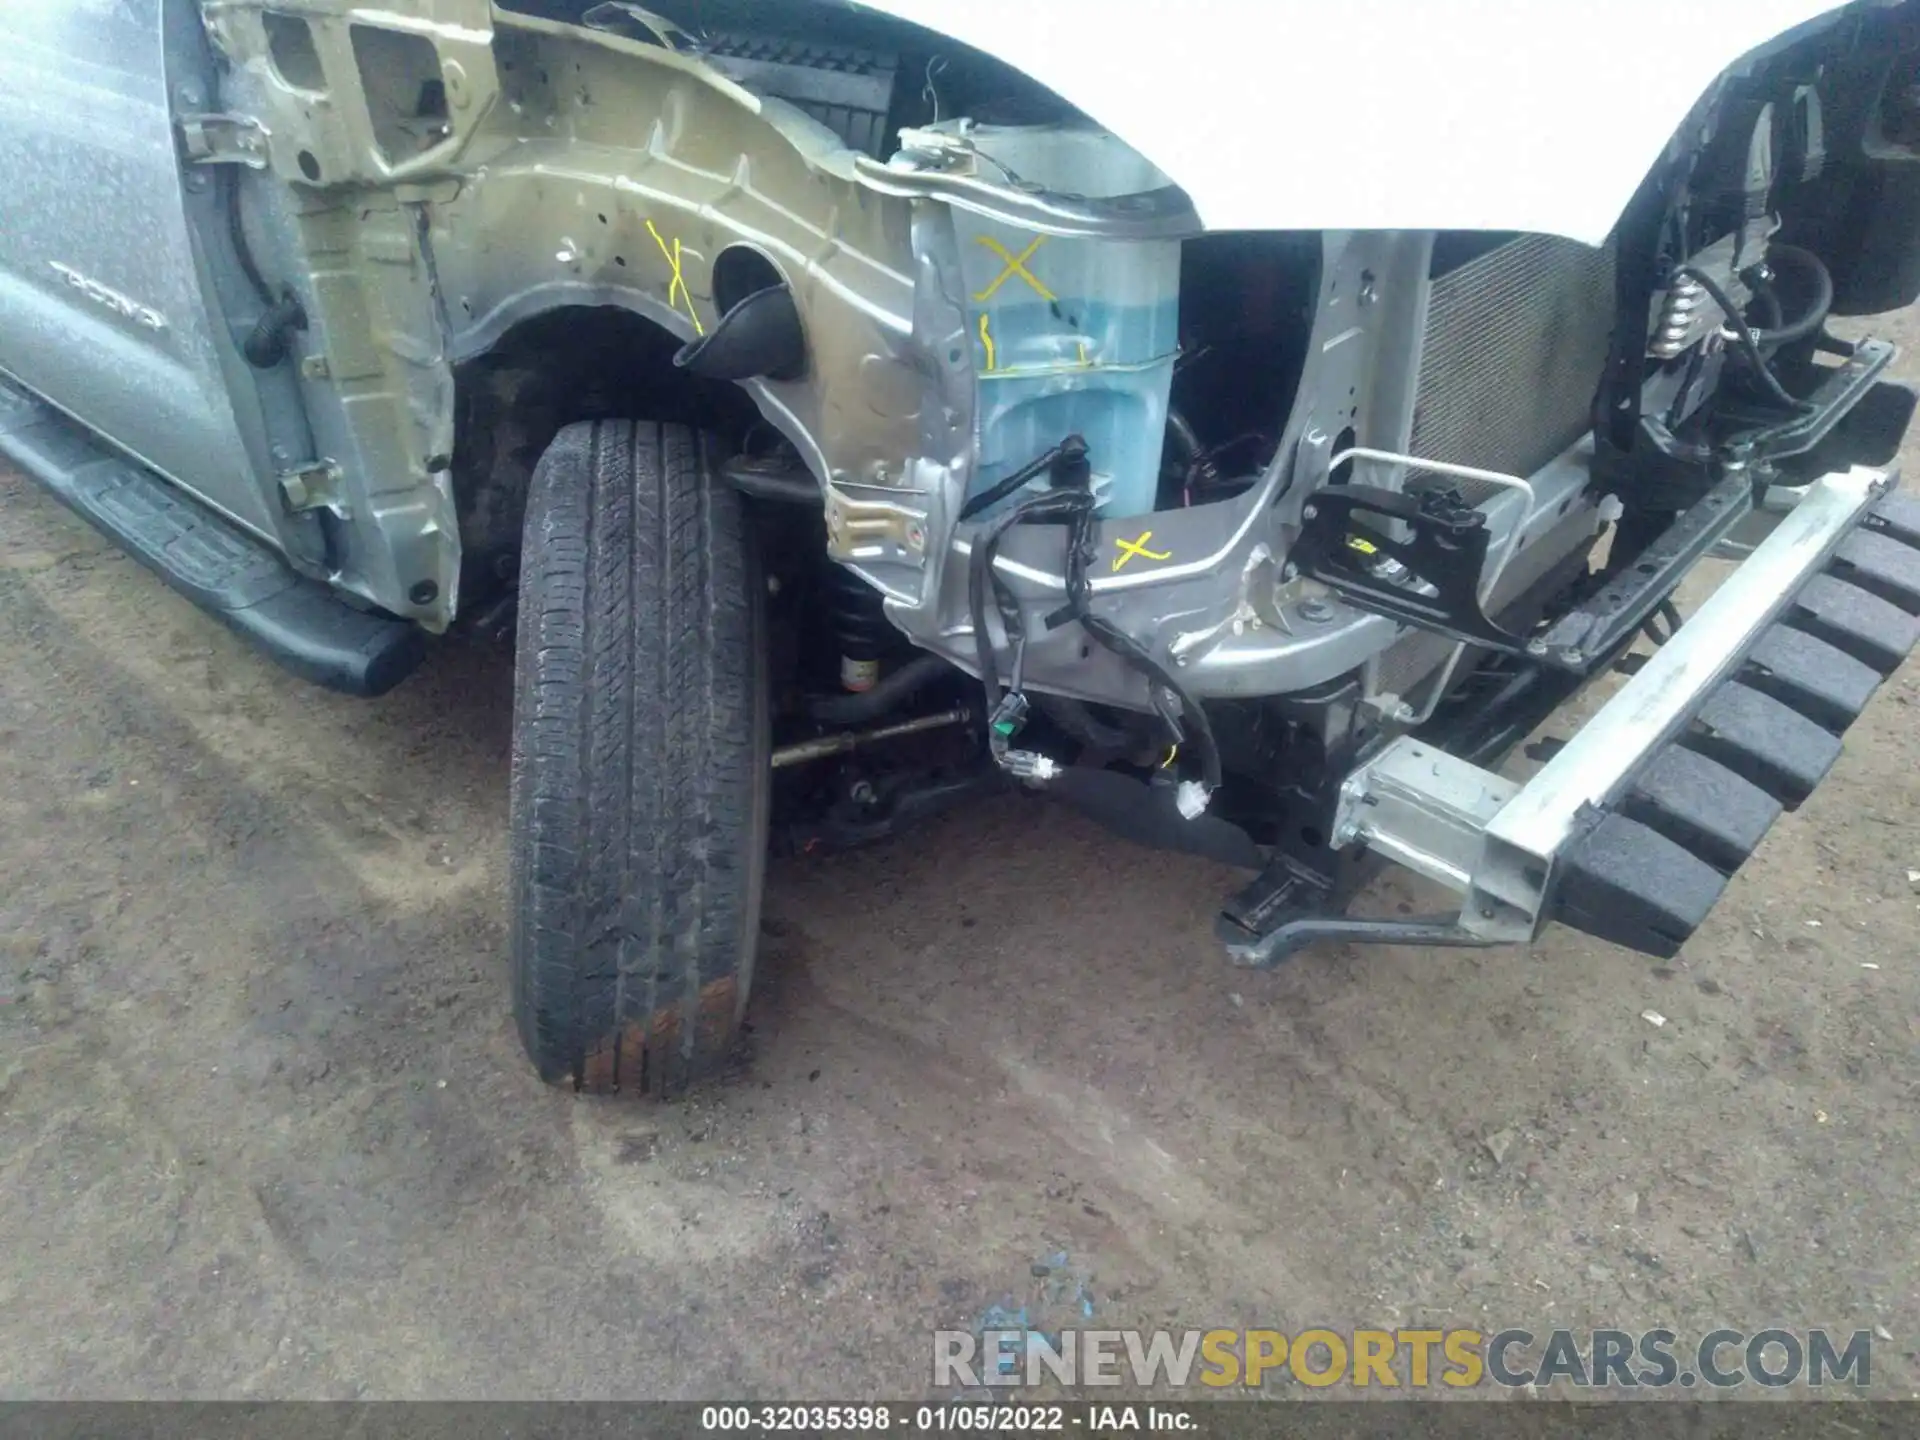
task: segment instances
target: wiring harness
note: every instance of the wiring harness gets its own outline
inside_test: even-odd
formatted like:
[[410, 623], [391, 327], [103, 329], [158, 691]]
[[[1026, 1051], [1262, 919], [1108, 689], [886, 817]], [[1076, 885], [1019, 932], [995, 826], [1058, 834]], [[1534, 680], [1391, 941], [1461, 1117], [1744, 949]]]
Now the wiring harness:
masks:
[[[987, 521], [973, 538], [969, 557], [968, 600], [978, 668], [985, 695], [991, 753], [1000, 768], [1020, 779], [1044, 783], [1061, 773], [1061, 764], [1043, 753], [1014, 747], [1031, 708], [1022, 684], [1027, 636], [1020, 606], [994, 568], [994, 560], [1005, 534], [1020, 524], [1058, 524], [1066, 527], [1064, 576], [1067, 602], [1043, 620], [1048, 631], [1077, 620], [1087, 636], [1144, 677], [1151, 701], [1178, 753], [1191, 753], [1199, 760], [1200, 775], [1179, 780], [1175, 798], [1180, 812], [1190, 819], [1204, 812], [1222, 779], [1218, 745], [1203, 707], [1141, 643], [1091, 608], [1090, 570], [1096, 555], [1094, 498], [1085, 440], [1074, 434], [972, 500], [962, 509], [962, 519], [972, 518], [1045, 473], [1053, 488], [1020, 500]], [[1007, 685], [1002, 689], [997, 658], [987, 620], [990, 596], [1014, 651]]]

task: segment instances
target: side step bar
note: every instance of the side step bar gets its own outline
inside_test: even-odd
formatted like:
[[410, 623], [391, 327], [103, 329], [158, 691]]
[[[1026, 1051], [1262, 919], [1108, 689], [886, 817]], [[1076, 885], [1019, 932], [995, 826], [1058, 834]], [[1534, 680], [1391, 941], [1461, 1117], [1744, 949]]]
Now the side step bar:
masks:
[[387, 692], [412, 672], [425, 654], [424, 636], [413, 623], [352, 608], [321, 584], [297, 574], [273, 551], [177, 487], [105, 447], [80, 426], [34, 398], [0, 384], [0, 451], [207, 613], [258, 645], [291, 673], [332, 690], [370, 698]]
[[1520, 786], [1412, 738], [1400, 738], [1348, 777], [1342, 789], [1334, 843], [1364, 846], [1461, 893], [1460, 943], [1525, 942], [1552, 919], [1653, 956], [1671, 957], [1701, 922], [1778, 815], [1807, 799], [1841, 752], [1841, 735], [1920, 638], [1920, 500], [1890, 494], [1897, 472], [1857, 466], [1812, 483], [1801, 502], [1631, 679], [1532, 778]]

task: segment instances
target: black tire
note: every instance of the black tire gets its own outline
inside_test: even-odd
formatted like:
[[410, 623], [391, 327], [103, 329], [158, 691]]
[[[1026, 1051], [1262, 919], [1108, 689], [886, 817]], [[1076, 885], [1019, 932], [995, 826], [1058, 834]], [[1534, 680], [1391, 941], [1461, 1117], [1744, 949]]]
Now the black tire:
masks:
[[683, 426], [609, 421], [571, 425], [558, 434], [535, 469], [528, 498], [520, 575], [511, 793], [511, 965], [516, 1017], [522, 1041], [543, 1079], [585, 1090], [672, 1094], [727, 1062], [749, 991], [766, 852], [769, 746], [760, 582], [743, 501], [716, 476], [706, 439]]

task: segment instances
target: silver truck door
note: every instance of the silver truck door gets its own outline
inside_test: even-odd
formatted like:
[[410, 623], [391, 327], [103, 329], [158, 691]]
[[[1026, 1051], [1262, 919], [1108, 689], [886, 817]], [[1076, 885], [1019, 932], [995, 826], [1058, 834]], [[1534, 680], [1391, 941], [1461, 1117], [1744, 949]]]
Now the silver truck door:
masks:
[[[0, 368], [246, 527], [271, 537], [281, 529], [237, 421], [229, 387], [235, 358], [231, 338], [213, 330], [190, 237], [171, 100], [183, 110], [197, 108], [200, 77], [169, 76], [166, 24], [199, 23], [191, 11], [165, 14], [177, 0], [0, 0], [0, 286]], [[172, 98], [169, 83], [188, 89]]]

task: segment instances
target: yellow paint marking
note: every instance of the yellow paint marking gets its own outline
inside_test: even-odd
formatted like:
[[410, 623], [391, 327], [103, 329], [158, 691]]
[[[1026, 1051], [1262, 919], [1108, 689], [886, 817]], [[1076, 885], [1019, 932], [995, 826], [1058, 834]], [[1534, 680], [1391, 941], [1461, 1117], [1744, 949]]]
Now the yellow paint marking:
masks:
[[1158, 552], [1145, 548], [1152, 538], [1153, 532], [1147, 529], [1134, 542], [1116, 538], [1115, 543], [1118, 551], [1112, 565], [1112, 570], [1117, 573], [1128, 561], [1136, 556], [1151, 560], [1166, 560], [1171, 558], [1171, 551]]
[[979, 322], [979, 333], [985, 352], [984, 370], [991, 372], [996, 368], [995, 346], [990, 333], [988, 315], [982, 313]]
[[695, 308], [682, 273], [682, 243], [676, 236], [670, 247], [650, 218], [646, 223], [646, 227], [670, 267], [671, 274], [668, 297], [669, 305], [677, 309], [683, 305], [697, 335], [704, 336], [704, 326]]
[[1018, 275], [1044, 300], [1050, 303], [1057, 301], [1056, 295], [1044, 285], [1028, 267], [1027, 263], [1048, 237], [1044, 235], [1036, 236], [1018, 256], [1013, 255], [1000, 241], [988, 235], [975, 235], [975, 242], [997, 254], [1004, 261], [1004, 267], [998, 276], [983, 290], [974, 294], [974, 302], [984, 302], [992, 297], [1010, 277]]
[[1078, 358], [1081, 365], [1085, 366], [1090, 364], [1086, 340], [1082, 339], [1077, 342], [1078, 348]]
[[1370, 542], [1358, 536], [1348, 536], [1345, 542], [1348, 548], [1365, 555], [1370, 556], [1378, 554], [1378, 548]]

